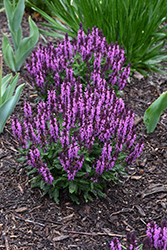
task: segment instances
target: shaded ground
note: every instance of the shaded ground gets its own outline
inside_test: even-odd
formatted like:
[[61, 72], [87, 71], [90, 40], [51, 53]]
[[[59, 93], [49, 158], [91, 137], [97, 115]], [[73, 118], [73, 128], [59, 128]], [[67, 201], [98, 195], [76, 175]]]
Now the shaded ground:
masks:
[[[128, 231], [135, 231], [139, 244], [145, 235], [146, 223], [154, 220], [160, 225], [163, 218], [166, 218], [167, 208], [167, 181], [166, 177], [167, 165], [167, 145], [166, 134], [167, 126], [166, 121], [167, 113], [164, 112], [158, 125], [154, 133], [147, 135], [146, 130], [142, 119], [144, 112], [153, 101], [163, 92], [167, 90], [166, 77], [155, 73], [153, 76], [149, 76], [145, 79], [139, 79], [133, 76], [125, 88], [123, 98], [126, 104], [132, 108], [136, 114], [136, 122], [137, 132], [139, 137], [144, 136], [145, 140], [145, 147], [140, 157], [131, 165], [126, 167], [127, 177], [119, 176], [123, 183], [111, 184], [105, 190], [107, 195], [107, 199], [96, 199], [92, 202], [85, 203], [82, 199], [80, 205], [76, 205], [69, 200], [67, 196], [61, 194], [61, 200], [60, 205], [56, 205], [53, 200], [48, 197], [41, 198], [41, 193], [39, 189], [32, 190], [26, 174], [25, 165], [17, 162], [16, 159], [17, 150], [14, 146], [15, 142], [11, 132], [11, 127], [10, 118], [5, 127], [4, 131], [0, 136], [0, 249], [5, 250], [19, 249], [34, 250], [39, 249], [48, 250], [59, 249], [57, 250], [76, 249], [80, 250], [93, 249], [110, 249], [109, 245], [113, 235], [119, 236], [123, 244], [125, 243], [125, 236]], [[29, 101], [33, 106], [33, 89], [25, 79], [26, 69], [23, 65], [20, 74], [20, 82], [26, 82], [22, 95], [14, 112], [22, 118], [24, 101]], [[9, 35], [5, 14], [0, 12], [0, 31]], [[24, 36], [29, 34], [27, 18], [24, 18], [23, 22]], [[2, 69], [4, 75], [11, 72], [5, 64]], [[0, 35], [0, 48], [2, 40], [2, 32]]]

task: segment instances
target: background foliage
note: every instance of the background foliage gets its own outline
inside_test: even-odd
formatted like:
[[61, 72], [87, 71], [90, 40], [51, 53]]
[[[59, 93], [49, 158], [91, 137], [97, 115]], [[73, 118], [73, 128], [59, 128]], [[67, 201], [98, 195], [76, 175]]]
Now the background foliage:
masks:
[[50, 24], [42, 23], [51, 30], [48, 32], [40, 30], [43, 34], [50, 35], [55, 37], [62, 38], [66, 32], [72, 37], [76, 37], [80, 22], [82, 22], [84, 31], [87, 32], [88, 27], [93, 28], [95, 25], [102, 30], [109, 44], [112, 40], [115, 44], [116, 40], [120, 46], [123, 45], [127, 59], [127, 64], [131, 61], [131, 70], [137, 70], [146, 75], [148, 71], [157, 71], [163, 73], [158, 68], [162, 61], [167, 61], [167, 54], [163, 48], [167, 34], [165, 30], [167, 26], [161, 26], [166, 19], [167, 11], [167, 6], [166, 1], [160, 0], [104, 0], [91, 0], [93, 1], [85, 0], [61, 0], [45, 1], [48, 7], [57, 18], [52, 18], [46, 12], [41, 10], [36, 6], [31, 1], [27, 0], [34, 10], [38, 11]]

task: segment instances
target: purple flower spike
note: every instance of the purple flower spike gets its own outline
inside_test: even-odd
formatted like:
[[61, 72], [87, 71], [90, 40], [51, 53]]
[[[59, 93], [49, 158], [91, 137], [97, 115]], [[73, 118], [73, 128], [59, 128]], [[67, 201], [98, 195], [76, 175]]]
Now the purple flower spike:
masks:
[[32, 145], [32, 149], [29, 150], [27, 154], [27, 156], [28, 164], [37, 169], [38, 171], [44, 179], [48, 184], [52, 184], [53, 178], [51, 174], [49, 169], [47, 168], [47, 164], [42, 163], [42, 161], [40, 157], [40, 153], [38, 149], [33, 146]]
[[120, 245], [119, 241], [117, 237], [114, 237], [110, 245], [110, 248], [113, 250], [122, 250], [121, 243]]
[[[118, 90], [122, 90], [126, 83], [128, 77], [130, 73], [130, 65], [124, 67], [126, 59], [124, 55], [124, 51], [122, 45], [120, 48], [117, 42], [114, 44], [107, 44], [106, 38], [103, 36], [103, 32], [96, 27], [96, 26], [92, 28], [92, 33], [89, 28], [87, 35], [83, 32], [82, 23], [80, 23], [80, 28], [78, 32], [77, 37], [71, 41], [66, 33], [64, 40], [58, 43], [56, 48], [52, 43], [48, 43], [47, 47], [40, 45], [37, 51], [33, 51], [31, 60], [27, 60], [27, 68], [30, 74], [33, 78], [35, 82], [35, 86], [41, 95], [47, 95], [47, 91], [52, 83], [57, 91], [65, 78], [73, 84], [75, 80], [75, 74], [77, 74], [76, 77], [81, 76], [88, 82], [91, 82], [94, 86], [101, 79], [107, 80], [107, 84], [113, 85], [118, 85]], [[77, 67], [84, 62], [85, 66]], [[86, 73], [87, 73], [88, 80], [86, 80]]]
[[129, 231], [127, 234], [127, 250], [139, 250], [139, 248], [137, 246], [137, 240], [136, 240], [134, 232], [130, 233]]
[[148, 237], [144, 238], [143, 243], [143, 250], [150, 250], [152, 247], [151, 241], [150, 237], [146, 236]]
[[31, 118], [32, 114], [32, 112], [31, 107], [29, 103], [25, 102], [24, 109], [25, 116], [28, 118]]
[[[92, 33], [89, 28], [87, 35], [83, 31], [82, 24], [80, 24], [80, 28], [76, 39], [70, 40], [67, 33], [63, 41], [58, 42], [56, 47], [51, 42], [45, 46], [39, 45], [38, 50], [33, 51], [31, 60], [27, 61], [27, 68], [34, 81], [37, 90], [41, 95], [45, 101], [40, 100], [37, 106], [36, 113], [33, 117], [30, 105], [26, 102], [24, 107], [25, 119], [21, 125], [15, 117], [12, 123], [13, 133], [21, 145], [29, 145], [30, 148], [27, 155], [27, 159], [30, 165], [38, 170], [47, 183], [52, 183], [52, 177], [47, 167], [46, 163], [54, 166], [53, 159], [59, 155], [58, 161], [69, 181], [73, 180], [79, 176], [78, 171], [82, 172], [81, 168], [88, 173], [87, 179], [96, 182], [105, 178], [105, 173], [108, 179], [112, 179], [111, 176], [115, 174], [118, 165], [125, 161], [129, 164], [135, 160], [141, 152], [143, 147], [143, 139], [135, 144], [136, 134], [134, 123], [134, 111], [126, 107], [122, 99], [117, 97], [116, 92], [124, 88], [125, 84], [130, 73], [130, 65], [124, 66], [125, 62], [124, 51], [117, 43], [108, 44], [102, 32], [97, 27], [93, 27]], [[52, 173], [58, 174], [54, 168]], [[135, 240], [131, 245], [135, 244]]]

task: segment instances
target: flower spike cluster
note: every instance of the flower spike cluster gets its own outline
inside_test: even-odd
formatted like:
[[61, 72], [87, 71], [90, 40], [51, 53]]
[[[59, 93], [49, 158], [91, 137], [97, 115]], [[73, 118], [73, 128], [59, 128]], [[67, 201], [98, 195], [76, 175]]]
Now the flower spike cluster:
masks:
[[[157, 224], [156, 225], [154, 221], [149, 222], [147, 226], [146, 236], [143, 241], [142, 245], [142, 249], [145, 250], [150, 250], [154, 249], [161, 250], [166, 250], [167, 248], [167, 221], [164, 219], [162, 222], [161, 227], [158, 227]], [[134, 233], [133, 232], [131, 233], [127, 233], [127, 245], [126, 249], [124, 246], [124, 249], [129, 250], [137, 250], [141, 249], [137, 244]], [[112, 241], [111, 240], [110, 248], [113, 250], [122, 250], [122, 247], [117, 237], [114, 237]]]
[[[143, 144], [143, 139], [134, 147], [134, 141], [136, 136], [135, 132], [135, 128], [133, 124], [134, 115], [133, 111], [125, 107], [123, 100], [117, 98], [112, 88], [108, 86], [105, 79], [96, 80], [96, 84], [92, 86], [89, 83], [83, 92], [80, 76], [76, 81], [71, 82], [65, 77], [62, 83], [61, 95], [56, 96], [56, 92], [52, 87], [48, 94], [48, 98], [47, 102], [39, 102], [37, 109], [37, 113], [36, 117], [31, 117], [31, 107], [26, 102], [24, 107], [25, 115], [25, 119], [22, 125], [14, 117], [13, 124], [13, 133], [22, 144], [27, 145], [27, 141], [31, 141], [32, 145], [27, 157], [30, 165], [34, 166], [34, 161], [30, 157], [33, 153], [35, 147], [40, 147], [45, 153], [52, 143], [61, 143], [61, 149], [59, 153], [59, 159], [62, 166], [67, 173], [69, 180], [74, 180], [76, 174], [82, 167], [84, 163], [84, 151], [91, 153], [98, 142], [102, 150], [98, 157], [94, 161], [92, 167], [95, 171], [95, 175], [91, 177], [92, 181], [97, 182], [99, 176], [112, 169], [119, 160], [119, 156], [123, 151], [126, 155], [124, 160], [130, 163], [136, 159], [142, 150]], [[36, 166], [41, 172], [41, 161], [36, 160], [35, 163], [39, 162], [40, 167]], [[47, 168], [46, 162], [44, 162], [42, 168]], [[71, 90], [74, 85], [74, 91]]]
[[149, 246], [150, 248], [161, 249], [167, 249], [167, 221], [165, 220], [163, 220], [160, 228], [159, 226], [158, 228], [157, 223], [156, 225], [154, 221], [152, 221], [147, 225], [147, 229], [146, 234], [147, 232], [147, 238], [143, 241], [144, 249]]
[[87, 35], [85, 35], [81, 23], [77, 38], [78, 39], [74, 38], [71, 42], [66, 33], [66, 35], [63, 41], [59, 42], [55, 48], [50, 42], [46, 47], [40, 45], [38, 50], [32, 52], [32, 59], [27, 61], [27, 68], [35, 83], [37, 89], [41, 95], [47, 94], [47, 90], [50, 89], [51, 82], [53, 84], [55, 89], [58, 90], [64, 78], [68, 81], [72, 82], [82, 75], [82, 84], [89, 81], [94, 85], [101, 79], [105, 79], [112, 86], [116, 85], [119, 91], [123, 89], [126, 83], [128, 77], [130, 73], [130, 65], [124, 67], [126, 59], [124, 56], [124, 52], [123, 47], [119, 47], [118, 43], [114, 44], [107, 44], [106, 38], [103, 35], [102, 31], [95, 27], [92, 30], [92, 35], [89, 28]]

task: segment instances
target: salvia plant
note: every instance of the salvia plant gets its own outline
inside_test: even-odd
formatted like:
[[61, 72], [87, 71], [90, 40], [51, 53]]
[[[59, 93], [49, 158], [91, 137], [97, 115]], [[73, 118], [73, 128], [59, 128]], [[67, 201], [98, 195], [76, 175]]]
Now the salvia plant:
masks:
[[32, 82], [34, 83], [39, 95], [43, 100], [47, 100], [47, 92], [51, 84], [52, 84], [57, 91], [57, 95], [59, 93], [58, 88], [62, 83], [64, 78], [68, 78], [72, 82], [80, 76], [83, 89], [89, 83], [92, 85], [95, 81], [95, 77], [98, 72], [98, 82], [99, 78], [108, 82], [109, 86], [113, 86], [116, 94], [119, 95], [124, 87], [130, 72], [130, 64], [125, 67], [124, 66], [126, 59], [124, 52], [123, 47], [119, 47], [118, 43], [113, 44], [113, 43], [108, 44], [101, 30], [99, 30], [96, 26], [92, 28], [92, 33], [89, 28], [86, 36], [83, 30], [82, 24], [81, 22], [77, 37], [70, 41], [67, 32], [64, 39], [58, 43], [56, 47], [49, 43], [46, 47], [41, 45], [39, 46], [38, 50], [32, 52], [32, 59], [27, 60], [27, 68], [30, 74], [33, 78]]
[[127, 64], [131, 61], [131, 71], [136, 70], [147, 76], [147, 72], [157, 71], [162, 73], [163, 71], [159, 69], [163, 61], [167, 61], [167, 53], [164, 47], [167, 36], [166, 25], [163, 24], [166, 19], [167, 7], [166, 1], [162, 0], [90, 0], [45, 0], [48, 7], [55, 17], [52, 18], [47, 11], [43, 11], [32, 3], [34, 1], [26, 0], [31, 4], [32, 8], [40, 13], [49, 23], [43, 23], [50, 31], [40, 30], [43, 34], [61, 38], [62, 38], [67, 31], [70, 37], [76, 37], [80, 22], [83, 22], [83, 28], [86, 34], [88, 27], [92, 28], [96, 25], [100, 29], [102, 29], [106, 38], [108, 43], [119, 41], [118, 44], [123, 46], [125, 50], [125, 54], [127, 57]]
[[162, 222], [161, 227], [158, 227], [156, 223], [153, 221], [152, 221], [147, 225], [146, 236], [143, 241], [141, 245], [137, 246], [137, 240], [136, 240], [134, 232], [130, 233], [130, 231], [127, 235], [127, 241], [126, 247], [122, 246], [121, 245], [117, 237], [114, 237], [110, 245], [111, 249], [114, 250], [122, 250], [123, 247], [123, 249], [132, 250], [155, 250], [153, 249], [162, 250], [166, 250], [167, 248], [167, 221], [164, 219]]
[[30, 36], [23, 39], [22, 38], [22, 32], [21, 23], [24, 12], [25, 6], [25, 0], [19, 0], [17, 5], [16, 5], [14, 0], [12, 4], [9, 0], [4, 0], [4, 5], [9, 27], [11, 33], [14, 49], [13, 51], [13, 49], [9, 39], [4, 33], [3, 35], [2, 50], [4, 59], [9, 68], [14, 72], [19, 71], [23, 63], [27, 57], [31, 52], [37, 42], [39, 37], [39, 33], [38, 29], [36, 25], [29, 16]]
[[100, 76], [98, 63], [94, 70], [92, 85], [88, 79], [84, 91], [82, 87], [81, 78], [74, 79], [72, 70], [66, 69], [67, 73], [65, 78], [62, 81], [59, 95], [56, 94], [56, 90], [51, 86], [48, 92], [48, 97], [46, 102], [41, 100], [34, 112], [35, 116], [32, 115], [32, 109], [27, 102], [24, 107], [25, 119], [21, 124], [16, 117], [13, 119], [12, 124], [13, 133], [20, 146], [20, 152], [25, 155], [22, 159], [27, 161], [30, 167], [30, 173], [36, 172], [40, 173], [31, 180], [35, 187], [40, 187], [44, 192], [43, 194], [48, 193], [58, 204], [59, 200], [59, 190], [63, 189], [69, 193], [69, 197], [74, 201], [78, 202], [78, 196], [82, 193], [86, 201], [91, 198], [91, 194], [98, 196], [105, 197], [102, 191], [108, 181], [117, 181], [116, 172], [124, 173], [124, 163], [131, 164], [140, 154], [143, 147], [143, 137], [136, 145], [135, 140], [136, 136], [133, 111], [126, 107], [122, 99], [117, 97], [112, 87], [108, 86], [107, 81]]

